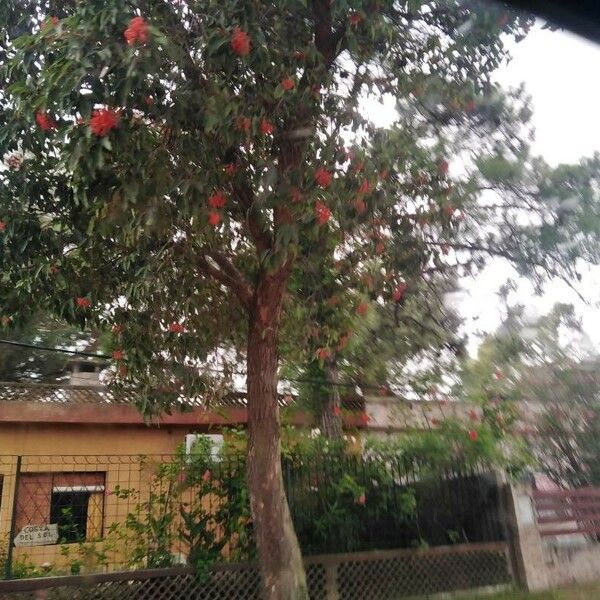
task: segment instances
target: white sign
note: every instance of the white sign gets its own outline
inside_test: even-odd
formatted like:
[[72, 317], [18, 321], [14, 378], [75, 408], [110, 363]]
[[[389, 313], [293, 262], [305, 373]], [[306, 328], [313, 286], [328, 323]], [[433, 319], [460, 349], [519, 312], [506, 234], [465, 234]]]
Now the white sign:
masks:
[[35, 546], [56, 544], [59, 538], [58, 529], [58, 524], [50, 524], [48, 525], [27, 525], [15, 536], [14, 543], [15, 547], [28, 546]]

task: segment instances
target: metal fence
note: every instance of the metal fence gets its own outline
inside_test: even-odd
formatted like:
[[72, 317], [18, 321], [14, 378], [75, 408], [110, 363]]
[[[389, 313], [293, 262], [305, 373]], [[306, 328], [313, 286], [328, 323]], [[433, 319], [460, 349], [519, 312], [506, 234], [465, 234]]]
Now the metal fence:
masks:
[[[512, 581], [506, 547], [503, 543], [447, 546], [424, 550], [401, 550], [315, 556], [305, 559], [309, 593], [312, 600], [387, 600], [448, 592], [508, 586]], [[114, 600], [126, 598], [132, 600], [260, 600], [260, 581], [256, 565], [249, 563], [213, 566], [205, 578], [199, 580], [189, 568], [162, 569], [88, 576], [55, 577], [36, 580], [17, 580], [0, 582], [0, 594], [8, 600]]]
[[[5, 579], [172, 567], [192, 564], [198, 567], [218, 561], [248, 561], [255, 557], [243, 455], [219, 457], [208, 454], [185, 455], [107, 456], [0, 456], [0, 565]], [[481, 468], [444, 471], [432, 477], [423, 466], [351, 456], [321, 457], [317, 460], [289, 454], [283, 461], [284, 478], [294, 523], [304, 555], [392, 548], [411, 548], [501, 541], [505, 540], [496, 479]]]

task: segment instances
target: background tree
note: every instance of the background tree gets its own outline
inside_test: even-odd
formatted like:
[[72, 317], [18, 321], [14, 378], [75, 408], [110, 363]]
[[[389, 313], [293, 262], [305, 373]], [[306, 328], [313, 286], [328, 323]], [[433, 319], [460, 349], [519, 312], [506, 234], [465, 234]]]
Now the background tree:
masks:
[[[577, 260], [598, 260], [598, 158], [554, 171], [529, 155], [527, 145], [529, 109], [521, 91], [505, 96], [491, 82], [491, 73], [507, 56], [505, 44], [524, 35], [533, 21], [483, 2], [374, 1], [282, 0], [278, 2], [95, 0], [32, 5], [14, 1], [0, 5], [3, 91], [0, 101], [0, 149], [10, 169], [2, 173], [1, 302], [3, 313], [19, 324], [35, 302], [74, 325], [114, 329], [114, 355], [120, 377], [139, 382], [141, 389], [167, 389], [173, 392], [141, 397], [144, 411], [167, 407], [181, 390], [187, 394], [204, 392], [207, 381], [192, 370], [221, 348], [240, 348], [239, 337], [245, 336], [249, 430], [247, 470], [253, 520], [266, 598], [307, 598], [304, 572], [283, 489], [277, 382], [280, 327], [301, 297], [293, 284], [295, 273], [317, 262], [335, 266], [334, 285], [359, 318], [369, 314], [368, 296], [377, 292], [378, 302], [391, 302], [398, 286], [459, 269], [477, 270], [491, 256], [503, 256], [539, 285], [547, 275], [574, 277]], [[388, 128], [378, 127], [365, 116], [364, 101], [388, 94], [397, 100], [397, 112]], [[330, 346], [339, 344], [345, 330], [328, 336]], [[449, 172], [452, 159], [460, 159], [462, 169]]]
[[460, 398], [486, 407], [509, 406], [512, 414], [520, 417], [520, 429], [527, 439], [529, 450], [535, 458], [534, 468], [543, 472], [562, 485], [580, 486], [596, 484], [600, 479], [600, 446], [598, 442], [600, 401], [599, 357], [588, 348], [572, 305], [557, 303], [549, 313], [540, 317], [530, 318], [522, 305], [511, 307], [498, 330], [483, 341], [476, 358], [465, 360], [460, 375], [460, 384], [456, 390]]
[[[57, 382], [67, 378], [66, 368], [69, 358], [69, 354], [57, 352], [51, 352], [7, 344], [0, 344], [0, 381], [20, 381]], [[81, 333], [75, 326], [69, 325], [47, 314], [41, 313], [35, 313], [18, 327], [12, 327], [10, 322], [5, 321], [0, 329], [0, 339], [35, 346], [43, 346], [51, 348], [59, 348], [75, 350], [82, 349], [91, 337], [85, 333]]]

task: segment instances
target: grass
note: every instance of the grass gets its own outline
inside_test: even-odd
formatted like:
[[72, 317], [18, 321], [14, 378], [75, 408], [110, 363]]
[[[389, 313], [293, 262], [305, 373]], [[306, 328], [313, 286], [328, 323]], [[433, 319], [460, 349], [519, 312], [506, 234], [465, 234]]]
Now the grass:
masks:
[[530, 593], [517, 591], [505, 592], [499, 594], [482, 596], [477, 596], [476, 600], [572, 600], [591, 600], [600, 599], [600, 584], [592, 584], [594, 585], [579, 586], [559, 589], [550, 591]]

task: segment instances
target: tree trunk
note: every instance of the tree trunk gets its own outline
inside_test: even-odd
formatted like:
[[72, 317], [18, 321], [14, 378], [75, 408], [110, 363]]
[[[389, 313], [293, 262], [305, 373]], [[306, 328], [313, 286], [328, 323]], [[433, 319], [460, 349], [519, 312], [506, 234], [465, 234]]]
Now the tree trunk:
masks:
[[341, 408], [341, 402], [338, 384], [339, 378], [337, 364], [334, 359], [326, 362], [324, 367], [327, 381], [329, 385], [324, 398], [321, 414], [321, 427], [323, 435], [329, 439], [341, 439], [342, 435], [342, 422], [340, 414]]
[[281, 439], [279, 409], [277, 397], [278, 331], [284, 287], [287, 279], [277, 281], [272, 277], [266, 277], [257, 287], [250, 312], [247, 363], [248, 428], [247, 473], [255, 535], [264, 590], [264, 598], [270, 600], [308, 600], [307, 584], [299, 544], [294, 530], [284, 489], [281, 464]]

